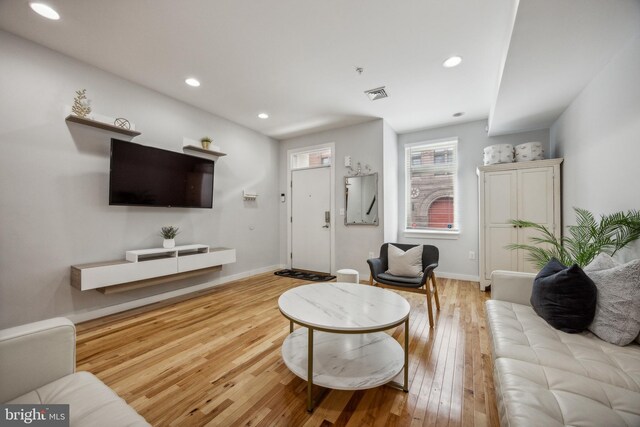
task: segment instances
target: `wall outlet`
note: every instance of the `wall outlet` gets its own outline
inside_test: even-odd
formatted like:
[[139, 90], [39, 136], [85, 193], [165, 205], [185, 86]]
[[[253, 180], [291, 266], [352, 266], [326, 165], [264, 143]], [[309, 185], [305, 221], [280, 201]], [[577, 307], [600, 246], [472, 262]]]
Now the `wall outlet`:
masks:
[[368, 256], [368, 260], [369, 259], [375, 258], [375, 256], [374, 252], [369, 252]]
[[339, 214], [340, 216], [344, 216], [345, 214], [345, 210], [344, 208], [340, 208], [339, 210]]
[[476, 253], [473, 251], [469, 251], [469, 252], [468, 256], [469, 260], [475, 260], [476, 258]]

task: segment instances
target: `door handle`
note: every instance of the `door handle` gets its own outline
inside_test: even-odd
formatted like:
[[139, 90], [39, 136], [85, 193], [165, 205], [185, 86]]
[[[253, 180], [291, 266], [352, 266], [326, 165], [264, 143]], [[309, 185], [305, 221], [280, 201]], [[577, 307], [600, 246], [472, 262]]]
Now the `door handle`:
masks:
[[328, 224], [324, 224], [326, 225], [322, 226], [322, 228], [329, 228], [329, 225]]

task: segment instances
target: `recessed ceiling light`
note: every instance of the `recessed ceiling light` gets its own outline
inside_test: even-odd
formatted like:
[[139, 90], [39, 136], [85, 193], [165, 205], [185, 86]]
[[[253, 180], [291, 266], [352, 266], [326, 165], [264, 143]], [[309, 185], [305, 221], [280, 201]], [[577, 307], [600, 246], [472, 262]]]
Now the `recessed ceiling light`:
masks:
[[193, 78], [187, 78], [185, 81], [186, 84], [193, 87], [198, 87], [200, 86], [200, 82], [197, 79]]
[[59, 20], [60, 16], [54, 9], [44, 3], [32, 2], [28, 5], [30, 5], [31, 9], [40, 15], [48, 19], [53, 20]]
[[458, 66], [462, 61], [462, 58], [459, 56], [453, 56], [443, 61], [443, 66], [446, 68], [450, 68]]
[[462, 112], [458, 112], [456, 113], [455, 114], [454, 112], [453, 117], [460, 117], [464, 115], [466, 113]]
[[266, 113], [262, 113], [258, 114], [258, 116], [260, 119], [265, 119], [269, 118], [269, 115]]

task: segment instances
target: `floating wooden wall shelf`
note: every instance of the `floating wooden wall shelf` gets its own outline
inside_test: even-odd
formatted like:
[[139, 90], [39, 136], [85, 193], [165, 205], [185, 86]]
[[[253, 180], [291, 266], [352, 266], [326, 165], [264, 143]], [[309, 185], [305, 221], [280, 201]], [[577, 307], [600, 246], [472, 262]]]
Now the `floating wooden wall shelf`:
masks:
[[68, 115], [64, 121], [76, 123], [83, 125], [88, 126], [121, 134], [133, 137], [140, 135], [142, 133], [132, 130], [126, 129], [113, 125], [107, 123], [101, 122], [95, 120], [84, 118], [79, 117], [74, 115]]
[[183, 151], [187, 154], [197, 155], [199, 157], [205, 157], [201, 154], [205, 154], [211, 157], [216, 161], [219, 157], [226, 156], [226, 153], [219, 152], [199, 147], [192, 145], [183, 145]]
[[236, 262], [236, 250], [229, 248], [212, 248], [206, 245], [184, 245], [170, 249], [160, 248], [126, 252], [126, 259], [122, 260], [93, 263], [71, 266], [71, 285], [82, 291], [95, 289], [105, 293], [121, 292], [172, 281], [220, 270], [223, 265]]

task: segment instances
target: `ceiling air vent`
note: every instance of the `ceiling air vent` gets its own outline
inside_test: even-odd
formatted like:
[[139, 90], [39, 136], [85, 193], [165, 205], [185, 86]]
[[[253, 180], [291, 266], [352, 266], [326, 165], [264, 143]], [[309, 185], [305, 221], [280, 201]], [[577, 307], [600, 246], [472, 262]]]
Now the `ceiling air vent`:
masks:
[[388, 97], [388, 95], [386, 91], [385, 90], [385, 86], [365, 91], [365, 93], [369, 98], [372, 101]]

